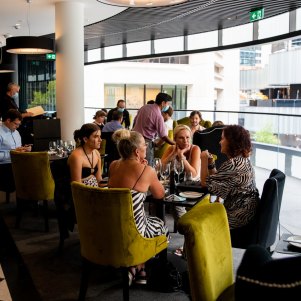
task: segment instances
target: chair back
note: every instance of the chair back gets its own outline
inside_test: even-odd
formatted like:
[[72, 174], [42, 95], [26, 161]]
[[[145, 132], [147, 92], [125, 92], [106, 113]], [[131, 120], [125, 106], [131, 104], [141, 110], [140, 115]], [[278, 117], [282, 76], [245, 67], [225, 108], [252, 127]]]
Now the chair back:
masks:
[[16, 189], [16, 196], [21, 199], [28, 200], [54, 200], [54, 191], [55, 185], [50, 168], [49, 157], [48, 152], [23, 152], [11, 151], [11, 158], [12, 166]]
[[134, 219], [132, 197], [129, 189], [123, 188], [113, 188], [105, 189], [89, 186], [76, 182], [72, 182], [72, 192], [76, 214], [79, 234], [81, 247], [81, 255], [86, 259], [96, 264], [105, 265], [109, 265], [117, 268], [133, 266], [143, 263], [167, 247], [167, 239], [165, 235], [158, 236], [154, 238], [144, 238], [138, 231]]
[[224, 206], [219, 203], [208, 203], [208, 199], [207, 201], [199, 203], [179, 219], [178, 226], [179, 232], [185, 236], [185, 250], [187, 258], [191, 295], [193, 301], [209, 301], [216, 300], [224, 290], [233, 284], [233, 270], [232, 253], [229, 228], [227, 216]]
[[112, 135], [115, 133], [113, 132], [102, 132], [101, 134], [101, 138], [106, 140], [105, 150], [105, 154], [107, 154], [105, 160], [108, 164], [108, 168], [111, 162], [120, 158], [120, 156], [117, 149], [116, 143], [112, 140]]
[[237, 271], [235, 286], [235, 301], [248, 301], [259, 300], [268, 297], [267, 299], [275, 301], [290, 300], [298, 300], [297, 296], [301, 294], [301, 283], [300, 278], [301, 260], [301, 256], [290, 256], [283, 258], [273, 259], [270, 254], [263, 246], [257, 245], [253, 245], [248, 248], [245, 253]]
[[[166, 150], [170, 145], [169, 144], [165, 142], [164, 144], [159, 147], [159, 148], [155, 150], [154, 157], [157, 158], [162, 158], [163, 155]], [[168, 136], [172, 141], [173, 139], [173, 130], [169, 130], [168, 132]]]
[[215, 127], [211, 127], [202, 131], [196, 131], [193, 136], [193, 144], [198, 145], [202, 151], [207, 149], [210, 153], [214, 154], [217, 156], [217, 160], [215, 161], [217, 169], [227, 160], [227, 156], [225, 154], [221, 153], [220, 142], [224, 126], [217, 126]]
[[265, 181], [260, 201], [258, 206], [256, 215], [253, 221], [247, 225], [243, 227], [231, 230], [231, 235], [232, 247], [239, 248], [246, 248], [252, 244], [258, 244], [266, 248], [268, 248], [272, 246], [276, 240], [277, 228], [279, 221], [279, 217], [285, 181], [285, 174], [277, 169], [273, 169], [270, 174], [269, 178]]

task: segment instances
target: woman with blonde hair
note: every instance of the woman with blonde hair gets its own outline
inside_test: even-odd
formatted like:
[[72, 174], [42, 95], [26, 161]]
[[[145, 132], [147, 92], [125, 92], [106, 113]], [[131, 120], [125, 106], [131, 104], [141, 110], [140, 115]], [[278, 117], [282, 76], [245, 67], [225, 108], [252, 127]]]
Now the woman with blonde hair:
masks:
[[191, 143], [192, 139], [192, 134], [191, 130], [188, 126], [180, 124], [181, 125], [176, 126], [174, 130], [174, 140], [176, 144], [171, 146], [166, 150], [161, 159], [162, 165], [169, 162], [173, 162], [175, 159], [179, 160], [183, 160], [184, 168], [185, 173], [191, 173], [192, 179], [196, 181], [200, 179], [200, 168], [201, 164], [200, 157], [200, 149], [198, 146]]
[[[162, 199], [165, 194], [164, 188], [158, 179], [154, 169], [147, 165], [146, 154], [147, 145], [142, 135], [138, 132], [125, 130], [121, 130], [116, 134], [115, 138], [117, 142], [117, 148], [121, 158], [112, 162], [109, 169], [109, 179], [108, 186], [111, 188], [130, 188], [133, 200], [134, 216], [137, 228], [140, 234], [146, 238], [150, 238], [164, 234], [168, 236], [168, 232], [162, 220], [156, 217], [147, 217], [144, 210], [144, 201], [146, 197], [146, 194], [149, 190], [155, 199]], [[129, 270], [129, 280], [134, 280], [140, 284], [146, 284], [146, 274], [144, 268], [144, 264], [134, 267]]]

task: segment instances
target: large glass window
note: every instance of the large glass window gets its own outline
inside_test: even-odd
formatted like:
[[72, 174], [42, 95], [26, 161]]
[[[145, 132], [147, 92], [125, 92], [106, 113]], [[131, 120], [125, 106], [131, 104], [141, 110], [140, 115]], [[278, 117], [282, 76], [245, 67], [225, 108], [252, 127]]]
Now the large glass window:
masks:
[[128, 84], [130, 85], [126, 85], [126, 104], [128, 108], [132, 108], [134, 109], [139, 108], [144, 105], [144, 85], [132, 85]]
[[104, 106], [108, 108], [112, 108], [116, 107], [116, 104], [119, 99], [125, 99], [125, 85], [123, 84], [106, 84], [104, 87]]
[[161, 85], [146, 85], [145, 95], [146, 101], [146, 102], [150, 100], [155, 100], [156, 96], [160, 91], [161, 93]]

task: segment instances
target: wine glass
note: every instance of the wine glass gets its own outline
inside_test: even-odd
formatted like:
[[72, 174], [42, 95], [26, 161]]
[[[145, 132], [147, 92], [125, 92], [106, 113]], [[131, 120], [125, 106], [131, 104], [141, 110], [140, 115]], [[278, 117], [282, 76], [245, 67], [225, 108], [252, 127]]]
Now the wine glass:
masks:
[[153, 163], [153, 168], [155, 169], [158, 179], [160, 178], [161, 166], [161, 159], [159, 158], [154, 158]]
[[67, 141], [67, 151], [69, 155], [72, 151], [73, 151], [75, 146], [74, 147], [74, 143], [71, 139], [70, 141]]
[[174, 163], [174, 171], [177, 175], [177, 178], [179, 180], [175, 183], [179, 184], [180, 182], [180, 175], [184, 170], [184, 162], [181, 158], [180, 160], [176, 159], [175, 159], [173, 163]]
[[63, 151], [64, 153], [63, 148], [64, 150], [63, 140], [58, 140], [56, 141], [57, 149], [57, 155], [61, 157], [63, 157]]
[[49, 144], [49, 148], [50, 154], [55, 154], [56, 152], [57, 144], [56, 146], [56, 141], [50, 141]]
[[191, 185], [193, 181], [192, 172], [188, 171], [187, 173], [187, 170], [184, 174], [184, 181], [186, 185]]
[[162, 162], [161, 166], [160, 173], [164, 183], [166, 185], [167, 180], [170, 175], [170, 163], [165, 163], [164, 165]]

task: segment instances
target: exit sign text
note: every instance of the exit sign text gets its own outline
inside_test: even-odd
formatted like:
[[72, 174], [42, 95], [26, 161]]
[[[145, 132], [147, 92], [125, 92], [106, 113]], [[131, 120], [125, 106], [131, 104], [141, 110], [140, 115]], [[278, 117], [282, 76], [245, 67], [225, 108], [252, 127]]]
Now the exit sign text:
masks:
[[260, 20], [264, 18], [264, 8], [258, 8], [260, 9], [253, 10], [249, 12], [250, 20], [250, 22], [252, 22]]

